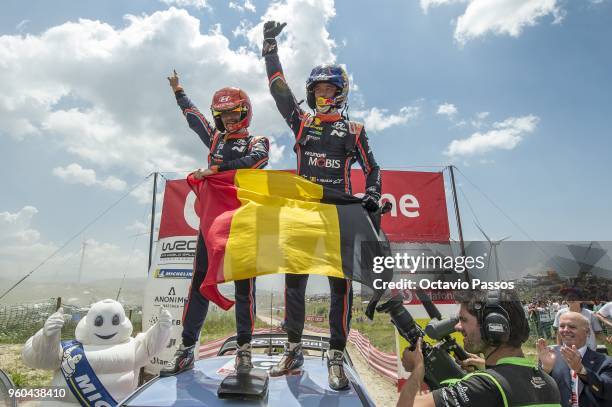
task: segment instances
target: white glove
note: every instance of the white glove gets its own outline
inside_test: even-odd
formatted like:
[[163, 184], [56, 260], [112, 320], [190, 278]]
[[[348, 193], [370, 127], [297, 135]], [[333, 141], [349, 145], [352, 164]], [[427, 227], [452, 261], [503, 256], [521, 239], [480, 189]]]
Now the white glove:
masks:
[[65, 321], [63, 312], [63, 308], [60, 307], [56, 312], [49, 316], [45, 323], [43, 328], [43, 332], [45, 336], [52, 336], [61, 331]]
[[166, 329], [170, 328], [172, 324], [172, 317], [169, 311], [167, 310], [162, 306], [160, 307], [159, 316], [159, 322], [160, 326]]

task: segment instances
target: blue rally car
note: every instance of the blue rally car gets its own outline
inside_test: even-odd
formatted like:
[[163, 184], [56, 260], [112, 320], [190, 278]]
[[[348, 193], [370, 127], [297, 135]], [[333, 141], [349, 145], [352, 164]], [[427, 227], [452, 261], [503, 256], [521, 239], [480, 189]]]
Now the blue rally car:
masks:
[[127, 407], [162, 406], [273, 406], [291, 407], [296, 406], [332, 406], [336, 407], [375, 406], [354, 369], [349, 354], [345, 352], [345, 370], [350, 382], [349, 389], [342, 391], [331, 390], [328, 385], [328, 374], [325, 353], [329, 346], [327, 337], [303, 335], [304, 366], [286, 376], [268, 378], [267, 371], [280, 360], [286, 338], [284, 334], [257, 334], [252, 339], [254, 369], [246, 376], [237, 375], [234, 370], [235, 351], [237, 346], [235, 337], [228, 338], [221, 347], [216, 357], [196, 361], [194, 369], [171, 377], [156, 377], [138, 389], [118, 405]]

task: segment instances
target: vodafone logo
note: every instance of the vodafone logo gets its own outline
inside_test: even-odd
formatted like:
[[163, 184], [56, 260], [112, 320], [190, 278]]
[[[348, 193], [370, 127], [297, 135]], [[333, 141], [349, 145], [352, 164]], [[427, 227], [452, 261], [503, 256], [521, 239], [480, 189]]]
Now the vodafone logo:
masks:
[[[387, 201], [392, 204], [392, 208], [389, 214], [392, 217], [398, 217], [398, 213], [407, 218], [415, 218], [420, 216], [419, 210], [420, 206], [418, 199], [413, 194], [404, 194], [400, 196], [399, 200], [392, 194], [386, 193], [381, 195], [381, 204], [383, 204]], [[364, 196], [364, 193], [358, 193], [354, 195], [360, 198]]]
[[200, 221], [198, 216], [195, 211], [195, 202], [197, 198], [194, 192], [190, 191], [185, 199], [185, 203], [183, 213], [185, 221], [191, 228], [195, 230], [199, 230], [199, 225]]
[[420, 216], [419, 209], [420, 205], [417, 199], [414, 195], [410, 194], [405, 194], [400, 196], [398, 201], [393, 194], [386, 193], [381, 195], [381, 202], [384, 204], [385, 201], [389, 201], [393, 206], [390, 212], [389, 212], [392, 217], [398, 217], [398, 208], [400, 214], [408, 218], [415, 218]]

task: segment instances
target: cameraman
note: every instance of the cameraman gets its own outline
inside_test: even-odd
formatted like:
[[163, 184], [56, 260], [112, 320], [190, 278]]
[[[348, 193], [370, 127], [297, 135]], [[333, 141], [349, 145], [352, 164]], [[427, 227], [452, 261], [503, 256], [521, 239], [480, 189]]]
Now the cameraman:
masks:
[[535, 363], [525, 359], [521, 346], [529, 337], [529, 330], [524, 311], [518, 298], [514, 292], [506, 291], [493, 293], [479, 292], [455, 293], [455, 300], [460, 303], [459, 321], [454, 328], [463, 335], [465, 348], [468, 352], [485, 354], [486, 370], [474, 372], [446, 387], [436, 389], [427, 394], [416, 397], [424, 378], [425, 368], [422, 350], [422, 339], [418, 340], [415, 351], [405, 350], [402, 359], [405, 369], [412, 372], [401, 392], [397, 406], [428, 406], [447, 407], [470, 406], [511, 406], [534, 405], [560, 406], [559, 390], [553, 379], [539, 368]]

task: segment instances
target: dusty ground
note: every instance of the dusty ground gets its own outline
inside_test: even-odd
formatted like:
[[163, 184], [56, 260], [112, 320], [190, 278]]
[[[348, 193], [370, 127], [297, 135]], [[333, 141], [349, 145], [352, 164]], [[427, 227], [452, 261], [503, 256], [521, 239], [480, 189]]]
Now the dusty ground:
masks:
[[365, 360], [358, 351], [355, 346], [349, 343], [347, 346], [349, 352], [355, 368], [366, 388], [370, 396], [374, 401], [376, 405], [380, 407], [395, 406], [398, 398], [398, 393], [395, 386], [388, 381], [384, 379], [376, 372], [368, 366]]

